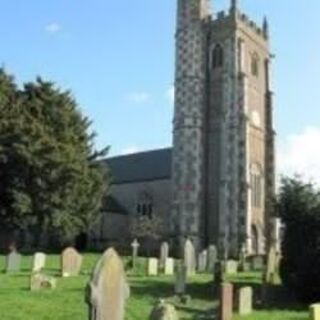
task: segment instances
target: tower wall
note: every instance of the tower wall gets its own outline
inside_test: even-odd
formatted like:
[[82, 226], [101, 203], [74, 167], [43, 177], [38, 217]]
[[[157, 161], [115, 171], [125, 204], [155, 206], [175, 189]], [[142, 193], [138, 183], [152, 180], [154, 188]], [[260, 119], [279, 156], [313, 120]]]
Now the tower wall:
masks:
[[193, 240], [196, 246], [200, 246], [204, 236], [204, 218], [203, 214], [204, 200], [204, 164], [205, 160], [204, 151], [204, 121], [206, 102], [206, 57], [207, 53], [206, 46], [206, 22], [209, 12], [208, 0], [178, 0], [178, 9], [176, 39], [175, 91], [175, 108], [173, 126], [173, 142], [174, 146], [173, 153], [173, 202], [172, 206], [173, 218], [173, 236], [182, 243], [187, 238]]

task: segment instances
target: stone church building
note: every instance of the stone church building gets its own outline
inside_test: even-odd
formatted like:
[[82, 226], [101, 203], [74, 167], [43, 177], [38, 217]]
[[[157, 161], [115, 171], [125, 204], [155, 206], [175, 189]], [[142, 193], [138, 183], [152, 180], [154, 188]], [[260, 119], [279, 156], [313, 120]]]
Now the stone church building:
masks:
[[161, 217], [165, 225], [162, 237], [179, 247], [189, 237], [198, 249], [214, 243], [223, 255], [237, 256], [243, 248], [249, 254], [263, 253], [268, 239], [269, 223], [272, 212], [271, 204], [274, 193], [274, 142], [272, 94], [270, 87], [270, 65], [272, 57], [269, 50], [269, 36], [267, 19], [260, 27], [239, 10], [237, 0], [232, 0], [228, 11], [215, 13], [208, 0], [177, 0], [175, 84], [175, 106], [173, 120], [173, 147], [106, 159], [113, 178], [111, 191], [106, 200], [102, 221], [95, 227], [89, 241], [96, 246], [129, 244], [132, 239], [130, 232], [130, 223], [136, 216]]

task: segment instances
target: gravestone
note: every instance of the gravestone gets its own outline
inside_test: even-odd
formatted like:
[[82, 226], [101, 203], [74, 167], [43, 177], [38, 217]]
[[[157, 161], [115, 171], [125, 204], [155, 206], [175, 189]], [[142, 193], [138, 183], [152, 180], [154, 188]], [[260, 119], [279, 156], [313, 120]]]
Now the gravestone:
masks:
[[7, 255], [6, 260], [6, 273], [15, 272], [19, 272], [21, 267], [21, 255], [16, 251], [12, 251], [11, 253]]
[[149, 320], [177, 320], [179, 319], [177, 311], [176, 311], [174, 306], [165, 302], [164, 300], [160, 300], [155, 306], [152, 311], [150, 315]]
[[135, 240], [131, 243], [132, 251], [132, 268], [135, 269], [138, 256], [138, 252], [140, 245], [137, 239], [133, 239]]
[[199, 253], [198, 260], [198, 272], [202, 273], [206, 272], [207, 266], [207, 257], [208, 253], [207, 250], [203, 250], [203, 251]]
[[56, 279], [53, 278], [40, 273], [32, 273], [30, 279], [30, 290], [33, 291], [37, 291], [43, 289], [55, 289], [56, 287]]
[[125, 315], [125, 303], [129, 296], [130, 292], [126, 279], [123, 263], [115, 250], [112, 248], [106, 251], [97, 263], [95, 267], [86, 291], [86, 301], [89, 306], [89, 320], [123, 320]]
[[314, 304], [310, 306], [309, 310], [310, 314], [310, 320], [320, 320], [320, 304]]
[[164, 242], [161, 244], [160, 253], [159, 267], [162, 271], [164, 269], [166, 260], [169, 256], [169, 244], [166, 242]]
[[191, 240], [187, 239], [185, 243], [184, 250], [184, 264], [186, 268], [187, 275], [193, 275], [195, 274], [196, 266], [196, 255], [194, 246]]
[[252, 271], [262, 271], [264, 267], [264, 257], [260, 255], [255, 256], [251, 257], [251, 267]]
[[186, 268], [184, 264], [180, 262], [179, 262], [177, 266], [176, 272], [175, 287], [175, 294], [180, 295], [184, 295], [186, 291]]
[[238, 292], [238, 313], [242, 316], [248, 315], [252, 313], [253, 295], [253, 291], [251, 287], [242, 287], [244, 288], [240, 288]]
[[62, 253], [61, 258], [61, 267], [62, 277], [66, 277], [75, 276], [79, 275], [81, 269], [82, 261], [82, 257], [77, 251], [77, 250], [71, 247], [67, 247]]
[[33, 259], [33, 264], [32, 271], [34, 272], [38, 272], [42, 270], [45, 266], [46, 256], [44, 253], [37, 252], [39, 253], [35, 253]]
[[173, 275], [174, 273], [174, 259], [172, 258], [167, 258], [165, 261], [164, 270], [164, 274], [167, 275]]
[[238, 262], [234, 260], [227, 260], [225, 263], [225, 274], [229, 275], [236, 274], [238, 270]]
[[229, 283], [224, 283], [221, 285], [220, 292], [220, 300], [219, 319], [222, 320], [232, 320], [233, 310], [233, 285]]
[[214, 284], [216, 289], [219, 288], [220, 288], [221, 282], [222, 284], [224, 278], [223, 271], [223, 263], [221, 262], [217, 262], [215, 267], [214, 270]]
[[218, 257], [216, 246], [212, 245], [210, 245], [208, 249], [207, 264], [207, 271], [210, 273], [214, 273], [215, 270], [214, 269], [216, 265], [217, 261], [217, 255]]
[[275, 246], [272, 245], [269, 250], [268, 252], [266, 272], [265, 275], [265, 282], [269, 284], [274, 284], [275, 282], [276, 273], [277, 265], [277, 254]]
[[158, 274], [158, 259], [154, 258], [149, 258], [147, 262], [147, 275], [150, 276], [157, 276]]

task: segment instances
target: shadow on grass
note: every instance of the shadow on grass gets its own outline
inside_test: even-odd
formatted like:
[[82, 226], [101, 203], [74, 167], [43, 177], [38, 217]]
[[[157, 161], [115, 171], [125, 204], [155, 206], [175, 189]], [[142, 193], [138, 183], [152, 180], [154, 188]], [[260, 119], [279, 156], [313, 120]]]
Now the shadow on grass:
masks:
[[266, 285], [264, 286], [260, 284], [250, 282], [250, 277], [248, 282], [244, 281], [245, 278], [242, 278], [241, 281], [232, 281], [235, 288], [235, 292], [237, 292], [239, 288], [248, 286], [253, 288], [253, 304], [255, 310], [272, 311], [283, 311], [287, 310], [294, 311], [304, 311], [308, 309], [308, 305], [304, 304], [297, 299], [294, 294], [288, 291], [284, 286], [280, 285]]
[[[156, 299], [168, 297], [172, 297], [174, 294], [174, 283], [164, 280], [155, 279], [155, 280], [148, 279], [148, 281], [143, 282], [141, 281], [131, 280], [130, 283], [132, 290], [136, 296], [148, 296]], [[208, 301], [213, 301], [214, 296], [214, 292], [212, 282], [206, 283], [187, 283], [187, 293], [193, 299]]]

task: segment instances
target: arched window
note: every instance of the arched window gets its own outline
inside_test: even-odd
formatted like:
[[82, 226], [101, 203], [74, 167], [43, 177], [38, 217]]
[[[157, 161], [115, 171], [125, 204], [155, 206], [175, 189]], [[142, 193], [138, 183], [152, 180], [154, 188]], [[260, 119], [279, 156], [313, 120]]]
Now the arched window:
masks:
[[254, 53], [251, 58], [251, 71], [252, 75], [258, 77], [259, 73], [259, 57], [257, 53]]
[[263, 182], [262, 178], [261, 167], [256, 164], [252, 166], [251, 173], [251, 180], [252, 200], [252, 206], [256, 208], [261, 208], [262, 206], [263, 192]]
[[212, 62], [211, 60], [212, 68], [214, 69], [221, 68], [223, 65], [224, 56], [223, 55], [223, 49], [221, 45], [219, 44], [217, 44], [212, 51], [212, 58], [211, 56]]

